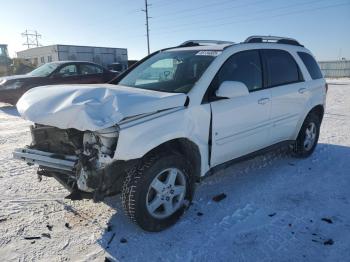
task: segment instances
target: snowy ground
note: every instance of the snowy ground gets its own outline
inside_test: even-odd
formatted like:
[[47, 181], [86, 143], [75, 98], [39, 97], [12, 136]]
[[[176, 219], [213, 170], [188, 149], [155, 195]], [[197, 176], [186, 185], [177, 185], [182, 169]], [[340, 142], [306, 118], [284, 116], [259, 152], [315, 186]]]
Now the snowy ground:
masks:
[[[11, 153], [14, 148], [26, 145], [30, 140], [28, 129], [29, 123], [19, 118], [15, 108], [0, 104], [0, 261], [104, 261], [106, 256], [112, 260], [129, 261], [350, 261], [350, 80], [332, 81], [327, 98], [327, 109], [322, 127], [319, 144], [315, 152], [310, 158], [303, 160], [292, 158], [285, 149], [263, 155], [251, 160], [234, 165], [206, 179], [197, 189], [194, 204], [177, 225], [161, 233], [145, 233], [127, 220], [122, 211], [119, 196], [110, 198], [102, 203], [94, 203], [89, 200], [75, 202], [63, 199], [68, 193], [54, 179], [45, 178], [39, 183], [36, 178], [35, 169], [12, 159]], [[220, 202], [213, 202], [212, 197], [223, 192], [228, 196]], [[40, 239], [24, 239], [27, 237], [40, 237]]]

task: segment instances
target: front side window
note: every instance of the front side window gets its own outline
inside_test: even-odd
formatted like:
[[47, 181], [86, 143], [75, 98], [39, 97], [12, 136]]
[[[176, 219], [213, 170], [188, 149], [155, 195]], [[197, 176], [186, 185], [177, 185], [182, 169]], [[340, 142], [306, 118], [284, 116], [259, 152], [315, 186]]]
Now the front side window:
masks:
[[65, 77], [74, 76], [78, 74], [77, 71], [77, 66], [73, 64], [65, 66], [60, 69], [58, 74], [62, 77]]
[[169, 51], [161, 52], [149, 58], [135, 68], [119, 81], [119, 85], [165, 92], [188, 93], [210, 64], [219, 53], [215, 51], [210, 52], [195, 50], [197, 51]]
[[94, 65], [88, 64], [80, 64], [80, 71], [82, 75], [99, 74], [100, 74], [104, 71], [101, 68]]
[[296, 62], [292, 56], [288, 52], [281, 50], [271, 50], [265, 49], [267, 50], [263, 50], [263, 55], [265, 59], [267, 68], [268, 84], [270, 87], [299, 82], [302, 80], [299, 69]]
[[263, 88], [262, 73], [261, 63], [259, 53], [259, 51], [255, 50], [248, 51], [243, 51], [235, 54], [230, 57], [224, 64], [220, 69], [213, 81], [210, 87], [210, 92], [209, 97], [214, 97], [215, 92], [224, 81], [236, 81], [244, 83], [246, 85], [250, 92], [252, 92]]
[[312, 79], [319, 79], [323, 78], [323, 75], [316, 61], [310, 54], [303, 52], [298, 52], [299, 57], [301, 58], [309, 73]]

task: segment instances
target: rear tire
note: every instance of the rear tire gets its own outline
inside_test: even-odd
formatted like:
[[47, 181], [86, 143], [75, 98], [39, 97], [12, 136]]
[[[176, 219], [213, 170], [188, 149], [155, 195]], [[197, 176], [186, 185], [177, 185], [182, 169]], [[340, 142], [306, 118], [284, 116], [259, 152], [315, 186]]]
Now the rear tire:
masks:
[[316, 147], [318, 142], [321, 122], [320, 117], [314, 113], [310, 113], [306, 118], [299, 132], [298, 136], [296, 140], [293, 148], [294, 154], [295, 157], [302, 158], [306, 158], [310, 156], [312, 154]]
[[125, 213], [132, 221], [136, 223], [143, 229], [147, 231], [156, 232], [166, 229], [176, 223], [189, 205], [192, 200], [194, 189], [194, 180], [190, 174], [190, 166], [186, 159], [178, 153], [158, 152], [158, 154], [153, 154], [142, 159], [139, 165], [128, 171], [123, 183], [122, 194], [122, 202]]

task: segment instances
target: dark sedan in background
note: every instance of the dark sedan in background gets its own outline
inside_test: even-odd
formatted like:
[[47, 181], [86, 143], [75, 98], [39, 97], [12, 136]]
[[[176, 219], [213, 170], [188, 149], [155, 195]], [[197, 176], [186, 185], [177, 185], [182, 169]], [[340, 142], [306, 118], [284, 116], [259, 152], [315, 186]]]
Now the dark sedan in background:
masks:
[[61, 84], [82, 84], [105, 83], [116, 77], [118, 73], [110, 71], [97, 64], [89, 62], [67, 61], [61, 61], [57, 62], [53, 62], [45, 64], [39, 67], [25, 75], [17, 75], [0, 78], [0, 102], [15, 104], [26, 91], [37, 86]]

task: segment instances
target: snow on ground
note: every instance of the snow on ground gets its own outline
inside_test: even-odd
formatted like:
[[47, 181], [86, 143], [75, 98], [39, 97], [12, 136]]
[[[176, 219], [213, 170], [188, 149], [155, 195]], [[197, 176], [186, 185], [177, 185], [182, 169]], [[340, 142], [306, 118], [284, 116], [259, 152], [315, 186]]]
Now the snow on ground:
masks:
[[328, 78], [327, 81], [327, 83], [332, 84], [338, 85], [336, 84], [348, 85], [349, 83], [349, 78]]
[[[301, 160], [292, 158], [286, 149], [278, 150], [232, 166], [204, 180], [197, 188], [195, 199], [190, 209], [176, 225], [169, 229], [160, 233], [146, 233], [131, 223], [122, 212], [119, 196], [109, 198], [101, 203], [94, 203], [90, 200], [76, 201], [65, 200], [66, 191], [55, 179], [43, 178], [42, 183], [37, 181], [35, 168], [12, 159], [11, 153], [14, 148], [24, 146], [30, 142], [30, 134], [27, 127], [30, 123], [20, 119], [14, 107], [0, 104], [0, 261], [104, 261], [106, 256], [112, 260], [129, 261], [350, 261], [350, 80], [345, 80], [340, 83], [330, 84], [327, 100], [327, 106], [318, 147], [310, 158]], [[228, 196], [220, 202], [212, 202], [212, 197], [223, 192]], [[41, 237], [38, 239], [24, 239], [27, 237]]]

